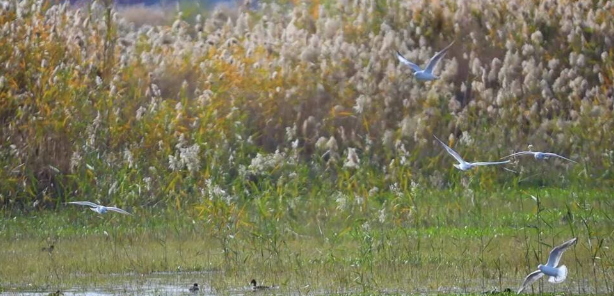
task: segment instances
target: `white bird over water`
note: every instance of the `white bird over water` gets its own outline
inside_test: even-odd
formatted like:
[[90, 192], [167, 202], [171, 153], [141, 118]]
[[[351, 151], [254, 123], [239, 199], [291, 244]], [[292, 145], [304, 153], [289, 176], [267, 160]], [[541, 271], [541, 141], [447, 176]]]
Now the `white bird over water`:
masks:
[[548, 260], [546, 265], [539, 264], [537, 270], [529, 274], [525, 279], [521, 287], [516, 294], [519, 294], [526, 288], [542, 277], [544, 274], [550, 276], [548, 281], [552, 283], [561, 283], [566, 279], [567, 275], [567, 269], [565, 265], [557, 267], [563, 254], [566, 250], [577, 242], [577, 238], [574, 238], [556, 247], [550, 252]]
[[130, 215], [130, 213], [122, 209], [115, 207], [109, 207], [96, 204], [92, 202], [86, 201], [76, 201], [74, 202], [68, 202], [68, 204], [80, 205], [84, 206], [88, 206], [90, 210], [94, 211], [100, 214], [104, 214], [108, 211], [112, 211], [127, 215]]
[[476, 166], [497, 165], [501, 164], [505, 164], [510, 162], [510, 160], [505, 161], [491, 162], [472, 162], [474, 163], [467, 162], [456, 152], [435, 136], [434, 136], [436, 140], [440, 142], [442, 147], [443, 145], [447, 152], [451, 155], [457, 160], [458, 164], [454, 164], [454, 168], [455, 167], [460, 170], [465, 171], [470, 169]]
[[408, 60], [399, 52], [397, 50], [397, 57], [400, 62], [410, 67], [414, 72], [414, 77], [419, 80], [428, 81], [439, 79], [439, 77], [434, 75], [433, 71], [438, 62], [443, 58], [449, 49], [454, 43], [453, 41], [452, 43], [440, 51], [435, 54], [428, 62], [426, 67], [423, 71], [419, 66]]
[[551, 157], [556, 157], [570, 161], [574, 163], [578, 163], [575, 161], [570, 159], [554, 153], [547, 152], [531, 151], [532, 145], [529, 145], [529, 151], [523, 151], [514, 153], [504, 157], [505, 158], [507, 158], [522, 155], [533, 155], [535, 159], [540, 160], [546, 160], [550, 158]]

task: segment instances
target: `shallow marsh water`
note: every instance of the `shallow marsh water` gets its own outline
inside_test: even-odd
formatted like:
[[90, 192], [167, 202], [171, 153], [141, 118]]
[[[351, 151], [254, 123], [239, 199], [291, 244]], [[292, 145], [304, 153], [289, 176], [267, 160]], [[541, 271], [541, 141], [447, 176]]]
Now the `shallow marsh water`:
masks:
[[[384, 261], [374, 266], [373, 274], [360, 274], [361, 270], [356, 264], [355, 259], [324, 270], [317, 264], [311, 265], [303, 278], [296, 275], [296, 266], [290, 266], [286, 263], [280, 263], [283, 267], [274, 267], [270, 270], [266, 270], [266, 266], [250, 263], [245, 264], [245, 270], [237, 270], [233, 267], [226, 271], [219, 270], [196, 272], [184, 272], [118, 273], [68, 274], [62, 270], [64, 280], [56, 280], [53, 270], [47, 268], [49, 262], [41, 264], [44, 273], [50, 273], [43, 281], [48, 283], [35, 288], [23, 282], [3, 287], [2, 295], [46, 295], [60, 288], [66, 295], [194, 295], [187, 290], [194, 283], [198, 283], [200, 287], [199, 295], [254, 295], [248, 284], [249, 279], [261, 271], [262, 277], [278, 277], [279, 281], [267, 280], [266, 285], [276, 284], [282, 287], [264, 294], [292, 295], [371, 294], [458, 294], [479, 293], [496, 289], [501, 290], [507, 288], [516, 290], [522, 279], [523, 271], [504, 271], [501, 279], [496, 278], [496, 268], [488, 265], [485, 276], [479, 266], [462, 266], [462, 260], [450, 251], [448, 259], [431, 264], [427, 263], [401, 267], [393, 259], [389, 267]], [[598, 275], [599, 279], [596, 284], [587, 273], [589, 269], [573, 261], [573, 252], [566, 259], [571, 274], [566, 282], [555, 286], [544, 281], [542, 288], [537, 282], [533, 287], [533, 291], [537, 292], [573, 294], [601, 294], [611, 291], [606, 275]], [[360, 276], [373, 278], [371, 286], [360, 287]], [[62, 246], [66, 248], [82, 245], [78, 242], [71, 246]], [[169, 256], [170, 263], [177, 259]], [[289, 277], [284, 278], [284, 273], [289, 273]], [[55, 256], [62, 258], [59, 251]], [[323, 250], [316, 247], [316, 253]], [[407, 278], [411, 282], [401, 282]], [[186, 253], [195, 251], [188, 249]], [[33, 280], [40, 275], [34, 275]], [[287, 268], [285, 272], [280, 268]]]
[[[211, 273], [207, 272], [162, 272], [145, 275], [135, 274], [116, 274], [105, 276], [99, 276], [106, 279], [99, 278], [97, 282], [105, 282], [105, 284], [86, 286], [88, 285], [71, 287], [63, 290], [64, 295], [171, 295], [191, 294], [188, 289], [195, 283], [199, 283], [199, 290], [198, 295], [216, 295], [211, 287], [204, 283], [211, 280]], [[49, 295], [47, 294], [58, 290], [56, 289], [50, 289], [31, 291], [27, 289], [16, 288], [0, 293], [0, 295]], [[247, 286], [244, 291], [250, 291]]]
[[[88, 295], [92, 296], [113, 295], [200, 295], [204, 296], [213, 295], [268, 295], [272, 294], [277, 295], [357, 295], [365, 293], [358, 290], [348, 290], [344, 289], [325, 291], [327, 290], [311, 290], [307, 286], [295, 290], [280, 288], [262, 292], [253, 292], [249, 286], [240, 286], [224, 291], [216, 291], [205, 282], [211, 280], [211, 273], [179, 273], [158, 273], [147, 275], [113, 275], [108, 277], [115, 279], [115, 284], [111, 286], [84, 287], [74, 287], [62, 290], [63, 295]], [[542, 293], [565, 294], [606, 294], [607, 288], [602, 286], [601, 293], [593, 288], [586, 282], [574, 280], [569, 280], [564, 284], [556, 286], [551, 285], [543, 288]], [[435, 290], [423, 289], [412, 291], [404, 291], [392, 289], [384, 289], [367, 293], [384, 295], [395, 294], [480, 294], [494, 289], [481, 290], [477, 288], [468, 289], [453, 286], [449, 287], [441, 287]], [[56, 290], [43, 290], [31, 291], [27, 289], [16, 289], [0, 292], [0, 295], [46, 296]], [[200, 289], [197, 293], [189, 292], [189, 288], [194, 282], [198, 282]], [[508, 282], [508, 287], [514, 291], [518, 282]], [[536, 284], [534, 292], [538, 293], [539, 289]], [[497, 286], [498, 282], [492, 282], [492, 287]], [[475, 282], [475, 287], [479, 287], [480, 283]]]

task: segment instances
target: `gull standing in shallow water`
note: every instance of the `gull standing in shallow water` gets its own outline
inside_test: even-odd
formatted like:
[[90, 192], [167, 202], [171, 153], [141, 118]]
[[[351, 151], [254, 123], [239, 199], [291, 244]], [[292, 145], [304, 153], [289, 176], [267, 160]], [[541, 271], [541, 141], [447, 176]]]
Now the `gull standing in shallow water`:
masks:
[[435, 136], [434, 136], [437, 141], [439, 141], [449, 154], [453, 156], [458, 162], [458, 164], [454, 164], [454, 168], [455, 167], [460, 170], [465, 171], [470, 169], [476, 166], [497, 165], [501, 164], [505, 164], [510, 162], [510, 160], [505, 161], [493, 162], [475, 162], [471, 163], [464, 160], [462, 158], [459, 154], [448, 146]]
[[433, 71], [438, 62], [443, 58], [449, 49], [454, 43], [453, 41], [452, 43], [440, 51], [435, 54], [428, 62], [426, 67], [423, 71], [419, 66], [408, 60], [399, 52], [397, 50], [397, 57], [400, 62], [410, 67], [414, 72], [414, 76], [419, 80], [427, 81], [436, 80], [440, 78], [434, 75]]
[[504, 158], [515, 157], [513, 156], [524, 155], [533, 155], [535, 159], [540, 160], [546, 160], [550, 158], [551, 157], [556, 157], [570, 161], [574, 163], [578, 163], [575, 161], [570, 159], [554, 153], [547, 152], [531, 151], [532, 145], [529, 145], [529, 151], [523, 151], [514, 153], [504, 157]]
[[556, 247], [550, 252], [548, 260], [546, 265], [539, 264], [537, 270], [529, 274], [525, 279], [520, 289], [518, 290], [517, 294], [519, 294], [526, 288], [542, 277], [544, 274], [550, 276], [548, 281], [552, 283], [561, 283], [566, 279], [567, 275], [567, 269], [565, 265], [561, 265], [560, 267], [557, 267], [563, 254], [566, 250], [577, 242], [577, 238], [574, 238]]
[[109, 207], [96, 204], [92, 202], [86, 201], [76, 201], [74, 202], [68, 202], [68, 204], [72, 204], [86, 206], [90, 207], [89, 209], [96, 212], [100, 214], [104, 214], [108, 211], [112, 211], [127, 215], [130, 215], [130, 213], [122, 209], [115, 207]]

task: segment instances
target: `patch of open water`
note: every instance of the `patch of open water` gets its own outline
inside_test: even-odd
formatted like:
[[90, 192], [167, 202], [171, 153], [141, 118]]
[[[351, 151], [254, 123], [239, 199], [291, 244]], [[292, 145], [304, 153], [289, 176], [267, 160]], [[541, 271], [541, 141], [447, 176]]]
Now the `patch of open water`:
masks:
[[[63, 295], [89, 295], [93, 296], [112, 295], [200, 295], [205, 296], [212, 295], [216, 295], [215, 291], [207, 284], [210, 280], [212, 272], [162, 272], [145, 275], [136, 274], [113, 274], [108, 276], [114, 284], [110, 285], [106, 284], [95, 286], [74, 287], [66, 290], [62, 290]], [[14, 291], [8, 291], [0, 292], [0, 295], [16, 295], [37, 296], [46, 295], [57, 290], [51, 287], [45, 291], [29, 291], [21, 289]], [[198, 293], [193, 293], [188, 290], [195, 283], [199, 283], [199, 289]]]
[[[231, 295], [235, 296], [248, 295], [257, 295], [262, 293], [254, 293], [249, 286], [239, 287], [224, 291], [217, 291], [207, 284], [212, 280], [213, 272], [161, 272], [144, 275], [134, 273], [124, 274], [116, 274], [106, 275], [108, 281], [114, 284], [100, 284], [96, 286], [78, 286], [62, 291], [63, 295], [84, 295], [97, 296], [120, 295], [196, 295], [200, 296], [219, 295]], [[569, 280], [559, 285], [544, 283], [542, 292], [553, 293], [578, 294], [607, 294], [609, 287], [605, 286], [595, 289], [594, 283], [584, 280]], [[475, 288], [462, 288], [457, 286], [441, 287], [436, 290], [421, 289], [409, 293], [426, 295], [441, 294], [460, 294], [485, 292], [477, 288], [482, 285], [476, 282], [469, 285]], [[282, 290], [265, 290], [266, 294], [289, 295], [302, 295], [361, 294], [361, 290], [349, 290], [321, 291], [317, 290], [301, 291]], [[29, 291], [22, 288], [0, 292], [0, 296], [9, 295], [45, 296], [57, 290], [51, 287], [44, 291], [40, 290]], [[405, 291], [390, 290], [380, 290], [379, 294], [409, 294]], [[506, 281], [504, 286], [516, 291], [518, 282]], [[195, 293], [190, 292], [189, 288], [195, 283], [199, 283], [199, 291]], [[535, 283], [533, 287], [537, 293], [539, 284]], [[491, 281], [492, 287], [496, 287], [496, 281]]]

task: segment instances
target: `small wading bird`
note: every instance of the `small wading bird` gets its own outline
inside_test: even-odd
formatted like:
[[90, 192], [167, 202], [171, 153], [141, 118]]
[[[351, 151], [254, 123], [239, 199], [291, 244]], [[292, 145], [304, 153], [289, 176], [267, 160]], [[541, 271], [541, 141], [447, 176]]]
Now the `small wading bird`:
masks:
[[434, 136], [437, 141], [445, 148], [447, 152], [457, 160], [459, 164], [454, 164], [454, 168], [455, 167], [460, 170], [465, 171], [470, 169], [476, 166], [497, 165], [501, 164], [505, 164], [510, 162], [510, 160], [495, 162], [475, 162], [471, 163], [464, 160], [462, 158], [459, 154], [448, 146], [435, 136]]
[[194, 283], [193, 286], [192, 285], [189, 289], [190, 292], [197, 292], [199, 291], [199, 287], [197, 283]]
[[48, 247], [43, 247], [41, 250], [41, 251], [46, 252], [52, 253], [54, 249], [54, 245], [52, 244]]
[[271, 289], [272, 288], [268, 286], [258, 285], [255, 279], [252, 279], [250, 283], [252, 286], [252, 290], [256, 291], [265, 290]]
[[495, 289], [488, 291], [483, 292], [482, 294], [487, 295], [505, 294], [509, 294], [513, 292], [512, 291], [510, 288], [506, 288], [502, 291], [499, 291], [499, 290], [495, 288]]
[[578, 163], [575, 161], [570, 159], [554, 153], [546, 152], [532, 151], [532, 145], [529, 145], [529, 151], [523, 151], [514, 153], [503, 158], [507, 158], [522, 155], [533, 155], [535, 159], [540, 160], [546, 160], [550, 158], [551, 157], [555, 157], [563, 159], [570, 161], [574, 163]]
[[539, 264], [537, 270], [529, 274], [525, 279], [521, 287], [516, 294], [519, 294], [526, 288], [542, 277], [544, 274], [550, 276], [548, 281], [552, 283], [561, 283], [566, 279], [567, 275], [567, 269], [565, 265], [557, 267], [562, 256], [562, 255], [566, 250], [577, 242], [577, 238], [574, 238], [556, 247], [550, 252], [548, 260], [546, 265]]
[[76, 201], [74, 202], [68, 202], [68, 204], [70, 204], [86, 206], [90, 207], [89, 209], [96, 212], [100, 214], [104, 214], [108, 211], [112, 211], [127, 215], [130, 215], [130, 213], [122, 209], [115, 207], [109, 207], [96, 204], [92, 202], [86, 201]]
[[419, 80], [427, 81], [436, 80], [440, 78], [432, 73], [437, 64], [445, 55], [449, 49], [454, 43], [453, 42], [445, 48], [438, 52], [429, 60], [425, 69], [421, 69], [419, 66], [408, 60], [399, 52], [396, 52], [398, 60], [402, 63], [410, 67], [414, 72], [414, 77]]

